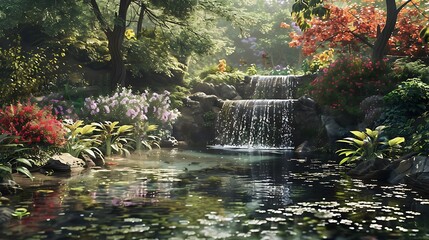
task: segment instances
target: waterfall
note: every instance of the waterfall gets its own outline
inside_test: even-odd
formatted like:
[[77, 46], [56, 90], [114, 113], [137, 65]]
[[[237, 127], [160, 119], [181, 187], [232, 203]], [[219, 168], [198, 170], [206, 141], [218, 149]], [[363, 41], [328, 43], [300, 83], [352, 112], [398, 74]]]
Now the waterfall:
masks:
[[289, 149], [293, 148], [292, 135], [292, 113], [294, 100], [293, 98], [296, 82], [294, 76], [253, 76], [251, 82], [254, 89], [253, 99], [245, 100], [229, 100], [225, 102], [218, 116], [216, 144], [228, 148], [274, 149]]
[[286, 76], [256, 76], [252, 77], [251, 82], [253, 88], [255, 89], [253, 95], [252, 99], [291, 99], [295, 96], [296, 77], [291, 75]]

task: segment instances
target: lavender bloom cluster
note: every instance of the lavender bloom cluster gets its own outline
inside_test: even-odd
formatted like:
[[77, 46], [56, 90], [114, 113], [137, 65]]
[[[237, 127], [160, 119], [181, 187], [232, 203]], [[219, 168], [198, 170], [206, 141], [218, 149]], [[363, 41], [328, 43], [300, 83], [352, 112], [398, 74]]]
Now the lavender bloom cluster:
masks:
[[170, 104], [169, 92], [165, 90], [163, 94], [153, 93], [146, 91], [140, 94], [133, 94], [131, 89], [123, 88], [117, 88], [113, 94], [109, 96], [102, 96], [95, 98], [90, 97], [85, 99], [84, 107], [84, 111], [87, 111], [93, 120], [98, 121], [103, 121], [107, 120], [112, 121], [118, 121], [122, 124], [130, 124], [137, 125], [142, 122], [148, 122], [152, 124], [164, 125], [173, 124], [180, 114], [177, 109], [171, 109]]

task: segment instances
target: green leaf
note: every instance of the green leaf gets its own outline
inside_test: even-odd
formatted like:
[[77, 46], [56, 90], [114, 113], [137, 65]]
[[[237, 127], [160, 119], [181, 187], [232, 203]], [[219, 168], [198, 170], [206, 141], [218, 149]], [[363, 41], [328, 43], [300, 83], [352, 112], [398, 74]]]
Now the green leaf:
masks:
[[394, 138], [388, 141], [388, 144], [390, 147], [398, 145], [404, 142], [405, 142], [405, 138], [403, 137], [398, 137]]
[[118, 134], [120, 134], [131, 130], [133, 127], [132, 125], [124, 125], [120, 127], [119, 127], [117, 131]]
[[379, 132], [375, 130], [374, 131], [370, 129], [366, 128], [366, 134], [370, 137], [374, 139], [378, 137]]
[[360, 131], [350, 131], [351, 133], [357, 137], [362, 140], [364, 140], [367, 136], [366, 134]]
[[30, 171], [25, 167], [20, 166], [16, 168], [17, 171], [25, 175], [32, 180], [33, 180], [33, 177]]
[[8, 166], [1, 164], [0, 165], [0, 172], [3, 171], [10, 173], [12, 172], [12, 169]]
[[16, 161], [23, 164], [28, 165], [26, 166], [31, 167], [34, 163], [34, 161], [30, 159], [22, 158], [17, 158]]
[[347, 149], [343, 149], [336, 151], [339, 152], [339, 156], [343, 155], [348, 156], [356, 153], [356, 152], [355, 150]]

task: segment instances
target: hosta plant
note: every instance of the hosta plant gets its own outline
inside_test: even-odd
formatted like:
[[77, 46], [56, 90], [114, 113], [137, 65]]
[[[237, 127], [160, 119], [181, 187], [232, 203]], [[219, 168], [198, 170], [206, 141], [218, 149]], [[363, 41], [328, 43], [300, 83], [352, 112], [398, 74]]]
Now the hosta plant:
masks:
[[29, 149], [20, 144], [14, 143], [13, 141], [16, 137], [4, 134], [0, 134], [0, 182], [6, 179], [12, 179], [12, 174], [13, 170], [22, 173], [28, 177], [32, 179], [32, 175], [27, 167], [32, 167], [34, 161], [30, 159], [20, 157], [20, 153]]
[[84, 125], [84, 122], [81, 120], [77, 120], [79, 121], [69, 123], [65, 122], [64, 125], [68, 131], [66, 135], [67, 142], [64, 148], [70, 154], [75, 157], [83, 158], [85, 155], [93, 159], [100, 159], [104, 162], [104, 156], [102, 152], [98, 147], [101, 145], [101, 141], [97, 137], [95, 134], [97, 127], [92, 124]]
[[360, 160], [372, 160], [393, 157], [397, 155], [401, 149], [401, 143], [405, 142], [405, 139], [402, 137], [396, 137], [392, 139], [388, 139], [382, 136], [383, 130], [387, 127], [383, 126], [379, 126], [372, 130], [367, 128], [365, 131], [350, 131], [355, 137], [347, 137], [341, 140], [336, 141], [340, 143], [345, 143], [350, 146], [347, 148], [340, 149], [336, 152], [339, 156], [343, 156], [342, 161], [341, 159], [340, 164], [349, 163]]
[[117, 125], [120, 123], [117, 121], [113, 122], [109, 121], [106, 121], [102, 123], [93, 123], [91, 124], [97, 128], [93, 131], [97, 131], [99, 133], [96, 136], [99, 141], [103, 144], [101, 146], [104, 151], [105, 156], [110, 157], [113, 151], [118, 154], [123, 155], [130, 155], [130, 149], [132, 149], [132, 144], [134, 140], [132, 137], [133, 133], [133, 125]]

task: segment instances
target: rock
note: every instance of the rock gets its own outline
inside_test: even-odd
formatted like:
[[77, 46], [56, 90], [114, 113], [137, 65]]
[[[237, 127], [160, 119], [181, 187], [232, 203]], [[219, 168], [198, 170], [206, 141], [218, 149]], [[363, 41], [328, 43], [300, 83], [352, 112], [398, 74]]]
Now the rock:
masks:
[[10, 179], [7, 180], [3, 179], [1, 183], [0, 181], [0, 191], [1, 195], [15, 194], [16, 193], [20, 190], [22, 190], [22, 188], [14, 181]]
[[199, 82], [195, 84], [192, 90], [193, 93], [200, 92], [202, 92], [208, 95], [217, 95], [217, 93], [215, 89], [214, 84], [205, 82]]
[[51, 170], [59, 172], [69, 172], [73, 170], [75, 171], [82, 170], [84, 169], [86, 165], [85, 161], [79, 158], [74, 157], [68, 153], [62, 153], [62, 154], [51, 157], [43, 167], [43, 169], [47, 170]]
[[176, 138], [172, 136], [171, 136], [166, 139], [162, 139], [160, 143], [160, 147], [162, 148], [167, 147], [165, 148], [170, 148], [178, 146], [178, 142]]
[[[313, 146], [321, 147], [327, 144], [326, 138], [327, 138], [325, 129], [320, 116], [320, 111], [318, 106], [316, 102], [312, 99], [308, 97], [304, 96], [296, 101], [293, 106], [293, 143], [305, 143], [307, 149], [315, 147]], [[295, 149], [299, 151], [304, 150], [302, 146]]]
[[368, 128], [374, 128], [375, 122], [379, 119], [383, 112], [383, 107], [384, 101], [383, 96], [378, 95], [374, 95], [366, 98], [360, 103], [360, 108], [362, 112], [363, 114], [364, 112], [364, 120], [360, 124], [359, 128], [361, 129]]
[[381, 181], [384, 181], [388, 179], [390, 175], [391, 169], [391, 161], [387, 159], [377, 159], [373, 160], [368, 160], [360, 162], [357, 166], [348, 172], [349, 175], [352, 176], [362, 179], [373, 179]]
[[328, 137], [328, 138], [330, 141], [332, 143], [337, 140], [345, 137], [349, 132], [347, 129], [339, 125], [334, 118], [335, 117], [324, 115], [322, 115], [321, 118], [322, 121], [327, 133]]
[[405, 176], [405, 183], [406, 183], [412, 187], [414, 189], [420, 192], [425, 192], [423, 193], [429, 194], [429, 172], [422, 172], [424, 173], [419, 173], [413, 174], [409, 176]]
[[234, 99], [238, 97], [239, 96], [234, 86], [223, 83], [222, 84], [216, 85], [215, 88], [216, 92], [218, 97], [222, 99]]
[[12, 217], [13, 210], [7, 207], [0, 207], [0, 225], [2, 225], [4, 223], [8, 222]]
[[296, 146], [295, 152], [300, 153], [307, 153], [315, 150], [314, 146], [313, 146], [308, 142], [310, 141], [305, 141], [302, 143], [297, 147]]
[[213, 141], [215, 133], [215, 124], [216, 116], [224, 102], [214, 95], [208, 95], [202, 92], [197, 92], [188, 97], [184, 102], [184, 107], [180, 108], [181, 115], [177, 121], [173, 124], [173, 134], [175, 138], [181, 141], [184, 141], [191, 146], [203, 146]]
[[394, 184], [399, 183], [401, 183], [405, 182], [405, 177], [421, 173], [428, 173], [429, 171], [429, 157], [423, 156], [416, 156], [408, 159], [402, 160], [401, 159], [394, 170], [392, 170], [390, 178], [389, 177], [389, 182]]
[[212, 107], [217, 105], [218, 101], [219, 101], [217, 96], [213, 95], [206, 95], [206, 94], [202, 92], [197, 92], [199, 93], [195, 93], [188, 97], [194, 101], [199, 102], [201, 109], [203, 112], [210, 111]]

